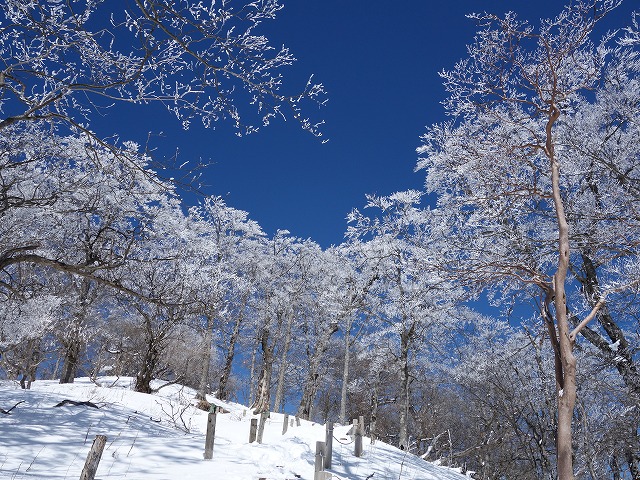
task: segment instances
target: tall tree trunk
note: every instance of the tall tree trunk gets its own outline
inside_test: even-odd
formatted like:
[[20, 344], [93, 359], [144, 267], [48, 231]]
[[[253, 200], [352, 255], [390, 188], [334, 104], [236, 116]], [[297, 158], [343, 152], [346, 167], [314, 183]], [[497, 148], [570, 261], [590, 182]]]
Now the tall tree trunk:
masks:
[[551, 172], [552, 194], [558, 229], [558, 267], [553, 278], [554, 304], [557, 330], [556, 369], [556, 380], [558, 415], [557, 436], [558, 480], [573, 480], [572, 419], [577, 396], [576, 381], [576, 359], [573, 353], [573, 341], [571, 340], [567, 313], [565, 285], [570, 257], [569, 230], [560, 189], [560, 166], [555, 153], [552, 133], [553, 127], [560, 115], [560, 111], [555, 105], [551, 104], [546, 130], [545, 152], [550, 162]]
[[609, 464], [610, 472], [611, 470], [612, 480], [622, 480], [620, 468], [619, 463], [618, 465], [617, 455], [614, 453], [611, 457]]
[[344, 346], [345, 350], [343, 372], [342, 379], [341, 394], [340, 411], [339, 418], [342, 425], [346, 425], [346, 410], [347, 396], [349, 377], [350, 355], [351, 338], [350, 338], [352, 323], [351, 317], [349, 316], [346, 323], [344, 335]]
[[274, 345], [269, 344], [270, 334], [269, 329], [265, 327], [262, 332], [261, 336], [262, 360], [262, 365], [260, 374], [258, 380], [256, 393], [256, 397], [251, 407], [255, 414], [269, 411], [270, 403], [270, 390], [272, 373], [274, 358]]
[[410, 402], [409, 387], [410, 381], [408, 356], [409, 352], [409, 344], [412, 332], [404, 330], [401, 335], [400, 370], [400, 382], [401, 386], [400, 399], [399, 432], [399, 449], [408, 451], [409, 447], [408, 428], [408, 421]]
[[298, 416], [304, 419], [310, 419], [311, 412], [319, 386], [319, 372], [320, 364], [325, 354], [328, 349], [331, 336], [338, 331], [338, 327], [337, 323], [330, 323], [323, 331], [318, 341], [314, 350], [309, 359], [309, 368], [298, 410]]
[[[228, 383], [231, 375], [233, 362], [235, 354], [235, 346], [240, 336], [241, 326], [244, 319], [244, 311], [250, 295], [246, 295], [243, 300], [241, 308], [236, 318], [231, 336], [230, 336], [224, 364], [218, 387], [218, 398], [222, 400], [227, 400], [229, 395], [228, 388]], [[253, 370], [255, 355], [255, 348], [253, 351], [250, 380], [253, 380]]]
[[230, 337], [225, 358], [225, 362], [222, 371], [217, 390], [217, 397], [222, 400], [227, 400], [229, 395], [228, 384], [231, 374], [233, 362], [235, 354], [235, 346], [239, 337], [241, 321], [241, 315], [236, 320], [233, 331]]
[[284, 344], [282, 350], [280, 360], [277, 385], [274, 403], [274, 411], [279, 413], [284, 406], [284, 386], [287, 367], [287, 357], [291, 342], [291, 333], [294, 314], [289, 314], [287, 320]]
[[256, 361], [258, 345], [254, 344], [251, 351], [249, 381], [250, 385], [249, 392], [249, 403], [250, 405], [254, 403], [256, 396], [257, 384], [254, 380], [255, 376], [256, 365]]
[[21, 388], [24, 389], [29, 390], [32, 384], [36, 379], [38, 366], [42, 360], [41, 343], [41, 339], [30, 339], [27, 343], [26, 350], [27, 356], [26, 361], [22, 370], [23, 372], [20, 382]]
[[206, 400], [206, 394], [210, 392], [209, 372], [210, 372], [211, 357], [213, 337], [211, 316], [207, 315], [204, 330], [204, 334], [202, 354], [201, 361], [202, 365], [198, 387], [198, 391], [195, 398], [201, 400]]
[[379, 385], [379, 374], [376, 374], [375, 384], [373, 389], [371, 393], [370, 406], [370, 433], [371, 444], [375, 443], [377, 435], [376, 427], [377, 425], [377, 416], [379, 404], [379, 397], [378, 393]]
[[148, 345], [141, 367], [136, 376], [135, 386], [134, 388], [136, 392], [146, 393], [148, 394], [153, 392], [150, 385], [158, 360], [158, 352], [153, 341], [148, 344]]
[[136, 376], [134, 390], [137, 392], [150, 394], [152, 391], [150, 384], [157, 366], [159, 359], [158, 341], [160, 337], [154, 334], [151, 324], [151, 319], [145, 316], [146, 342], [146, 350], [139, 370]]
[[65, 352], [63, 362], [63, 368], [59, 384], [73, 383], [77, 373], [81, 354], [84, 344], [82, 337], [86, 327], [88, 311], [91, 282], [86, 279], [82, 279], [79, 289], [78, 308], [74, 313], [71, 326], [62, 334], [66, 337], [61, 341], [65, 347]]

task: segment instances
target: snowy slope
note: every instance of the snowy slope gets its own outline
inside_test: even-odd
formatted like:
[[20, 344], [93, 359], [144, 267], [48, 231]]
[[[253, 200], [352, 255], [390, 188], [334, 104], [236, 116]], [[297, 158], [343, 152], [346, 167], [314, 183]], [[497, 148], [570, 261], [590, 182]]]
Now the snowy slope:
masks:
[[[171, 479], [192, 480], [207, 479], [258, 480], [313, 479], [316, 440], [324, 440], [324, 426], [305, 421], [282, 434], [283, 415], [272, 413], [265, 427], [263, 444], [248, 443], [251, 414], [244, 407], [234, 404], [223, 404], [228, 413], [218, 414], [213, 460], [203, 460], [207, 413], [189, 406], [195, 392], [186, 388], [173, 385], [162, 389], [155, 396], [133, 392], [129, 387], [131, 379], [101, 378], [101, 387], [82, 378], [70, 385], [60, 385], [55, 382], [37, 381], [29, 391], [21, 390], [15, 382], [0, 382], [0, 408], [6, 409], [23, 400], [9, 415], [0, 415], [0, 478], [15, 479], [78, 479], [93, 440], [97, 434], [104, 434], [109, 438], [95, 479]], [[373, 473], [373, 480], [460, 480], [467, 478], [452, 470], [436, 466], [380, 442], [371, 445], [368, 439], [364, 439], [364, 455], [360, 458], [353, 457], [353, 446], [346, 434], [348, 427], [335, 426], [334, 435], [339, 441], [334, 441], [333, 479], [366, 479]], [[94, 402], [100, 409], [83, 406], [53, 406], [65, 399]]]

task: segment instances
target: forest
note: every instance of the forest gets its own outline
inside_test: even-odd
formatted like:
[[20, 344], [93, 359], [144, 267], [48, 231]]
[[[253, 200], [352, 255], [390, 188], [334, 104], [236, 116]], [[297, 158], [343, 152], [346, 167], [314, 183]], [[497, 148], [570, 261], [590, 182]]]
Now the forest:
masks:
[[440, 74], [448, 96], [444, 104], [448, 121], [429, 126], [420, 139], [416, 169], [425, 178], [424, 189], [368, 196], [366, 208], [350, 212], [343, 243], [327, 248], [283, 230], [268, 236], [246, 211], [231, 207], [222, 196], [186, 196], [198, 171], [173, 166], [183, 180], [177, 182], [145, 145], [94, 133], [92, 122], [108, 105], [159, 103], [188, 130], [191, 122], [228, 123], [242, 136], [257, 131], [283, 115], [311, 135], [322, 137], [322, 121], [313, 117], [327, 98], [322, 85], [310, 81], [293, 94], [283, 93], [281, 69], [296, 60], [286, 48], [273, 48], [257, 26], [276, 17], [282, 6], [277, 0], [213, 2], [134, 0], [104, 20], [104, 1], [6, 0], [0, 8], [0, 375], [27, 388], [39, 379], [58, 379], [62, 383], [105, 374], [132, 377], [134, 390], [150, 394], [153, 378], [192, 386], [203, 401], [207, 394], [247, 404], [255, 411], [287, 412], [307, 419], [345, 423], [364, 415], [368, 434], [433, 461], [474, 471], [473, 479], [640, 479], [640, 24], [640, 15], [614, 31], [599, 33], [598, 24], [621, 0], [582, 0], [570, 2], [557, 17], [527, 23], [513, 15], [473, 14], [477, 30], [464, 59]]

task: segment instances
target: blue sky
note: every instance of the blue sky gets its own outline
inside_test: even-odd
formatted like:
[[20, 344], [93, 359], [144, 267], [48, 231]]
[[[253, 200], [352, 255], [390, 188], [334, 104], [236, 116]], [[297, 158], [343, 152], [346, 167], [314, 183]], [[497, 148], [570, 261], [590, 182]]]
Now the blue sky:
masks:
[[[289, 0], [277, 20], [265, 25], [264, 31], [276, 47], [285, 43], [300, 60], [285, 73], [292, 90], [303, 86], [310, 74], [325, 85], [329, 100], [320, 115], [325, 121], [324, 132], [329, 141], [325, 144], [299, 128], [294, 121], [275, 123], [257, 134], [237, 139], [229, 126], [219, 125], [212, 132], [195, 125], [185, 132], [170, 114], [157, 115], [152, 110], [138, 112], [134, 124], [113, 114], [108, 117], [122, 137], [143, 141], [148, 131], [165, 134], [152, 140], [159, 156], [170, 155], [178, 148], [181, 161], [202, 159], [213, 163], [206, 172], [207, 193], [223, 196], [229, 205], [246, 211], [271, 235], [278, 229], [286, 229], [296, 236], [313, 239], [323, 247], [342, 242], [346, 224], [345, 217], [352, 208], [363, 206], [366, 193], [383, 195], [409, 188], [422, 188], [424, 174], [413, 171], [417, 158], [415, 150], [427, 125], [444, 120], [444, 113], [440, 103], [445, 95], [438, 73], [465, 56], [465, 47], [472, 39], [476, 27], [464, 14], [481, 10], [499, 14], [511, 10], [534, 22], [541, 17], [556, 16], [564, 2], [547, 0], [541, 1], [456, 0], [447, 2], [408, 0], [397, 2], [374, 0]], [[638, 2], [628, 0], [605, 24], [612, 29], [629, 24], [632, 8], [640, 9]]]

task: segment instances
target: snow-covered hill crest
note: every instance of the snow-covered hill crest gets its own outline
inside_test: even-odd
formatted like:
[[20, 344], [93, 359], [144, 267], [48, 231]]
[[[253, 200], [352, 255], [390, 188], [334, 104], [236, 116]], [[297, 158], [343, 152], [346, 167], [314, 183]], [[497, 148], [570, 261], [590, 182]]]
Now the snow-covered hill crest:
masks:
[[[95, 435], [107, 435], [107, 442], [95, 479], [178, 479], [191, 480], [206, 479], [257, 480], [314, 479], [315, 441], [324, 440], [325, 426], [304, 421], [291, 427], [282, 435], [283, 415], [272, 413], [265, 426], [263, 444], [249, 443], [250, 411], [238, 404], [215, 402], [224, 407], [226, 413], [218, 414], [213, 459], [203, 460], [207, 413], [192, 407], [194, 391], [175, 385], [167, 386], [154, 395], [135, 393], [130, 388], [130, 379], [100, 378], [99, 385], [80, 378], [74, 384], [62, 385], [48, 381], [36, 381], [30, 390], [22, 390], [13, 382], [0, 382], [0, 408], [7, 410], [17, 403], [22, 402], [8, 414], [0, 415], [0, 477], [15, 479], [78, 479]], [[334, 479], [413, 480], [462, 480], [466, 477], [452, 470], [436, 466], [381, 442], [371, 445], [367, 438], [364, 442], [364, 455], [360, 458], [354, 457], [351, 441], [346, 434], [349, 426], [336, 426], [334, 432], [332, 475]], [[67, 405], [54, 407], [65, 399], [91, 402], [100, 408]]]

